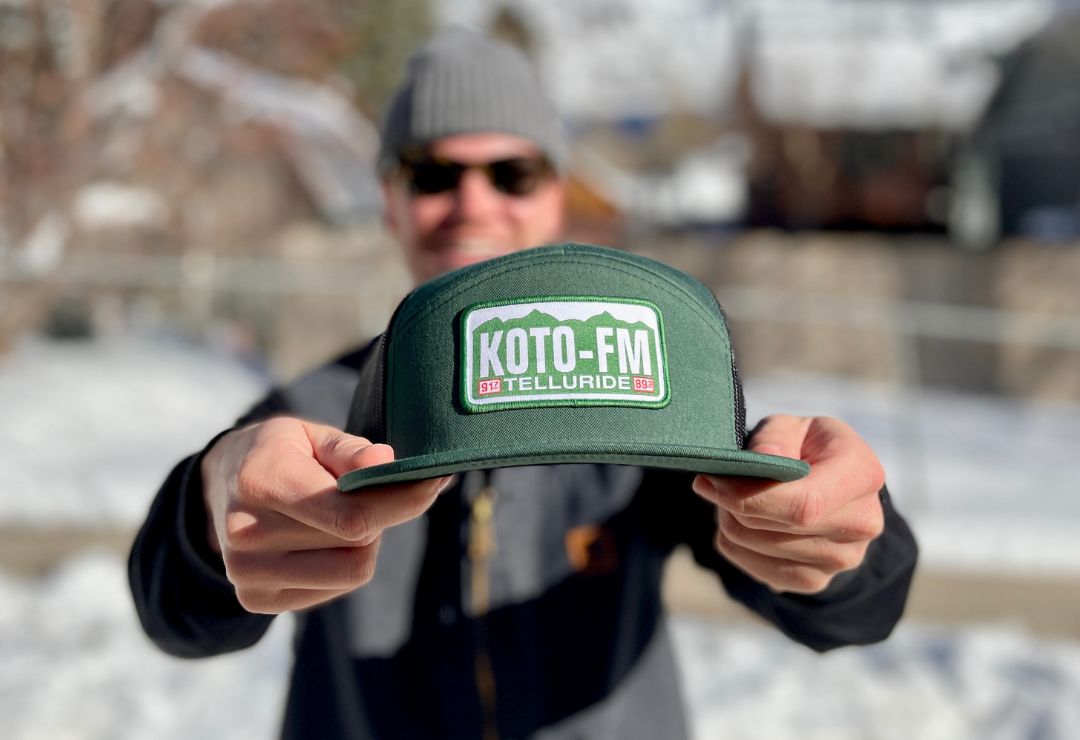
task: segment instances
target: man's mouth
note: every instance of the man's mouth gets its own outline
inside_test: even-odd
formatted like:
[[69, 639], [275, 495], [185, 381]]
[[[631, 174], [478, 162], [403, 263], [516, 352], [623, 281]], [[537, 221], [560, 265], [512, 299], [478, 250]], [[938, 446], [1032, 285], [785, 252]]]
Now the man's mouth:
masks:
[[469, 255], [499, 254], [506, 251], [504, 246], [500, 243], [490, 239], [458, 239], [450, 242], [447, 246], [448, 251], [455, 251], [462, 254]]
[[503, 243], [489, 239], [455, 239], [443, 244], [436, 252], [442, 260], [449, 264], [460, 265], [469, 264], [503, 255], [513, 250], [508, 249]]

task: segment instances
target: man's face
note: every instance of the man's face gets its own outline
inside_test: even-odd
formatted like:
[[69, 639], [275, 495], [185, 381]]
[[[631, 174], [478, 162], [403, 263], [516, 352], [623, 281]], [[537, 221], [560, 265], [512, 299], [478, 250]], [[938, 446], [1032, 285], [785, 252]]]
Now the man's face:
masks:
[[420, 192], [410, 186], [408, 168], [383, 180], [386, 224], [401, 245], [408, 266], [415, 280], [422, 283], [455, 269], [523, 249], [557, 241], [563, 229], [564, 193], [562, 181], [553, 174], [542, 175], [532, 191], [517, 195], [500, 191], [491, 181], [485, 169], [476, 166], [518, 158], [534, 161], [541, 155], [538, 147], [529, 140], [501, 133], [477, 133], [449, 136], [438, 140], [427, 148], [425, 162], [468, 164], [454, 186], [441, 192]]

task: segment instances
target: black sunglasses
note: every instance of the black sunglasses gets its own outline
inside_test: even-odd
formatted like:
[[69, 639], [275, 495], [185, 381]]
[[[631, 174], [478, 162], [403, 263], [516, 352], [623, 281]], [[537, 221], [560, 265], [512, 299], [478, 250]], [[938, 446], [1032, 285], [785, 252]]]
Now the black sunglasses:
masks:
[[484, 173], [491, 185], [501, 193], [517, 197], [523, 197], [532, 194], [543, 180], [549, 177], [554, 171], [550, 163], [545, 157], [517, 157], [477, 164], [468, 164], [440, 158], [428, 156], [413, 159], [402, 157], [401, 170], [412, 192], [419, 195], [434, 195], [457, 189], [464, 173], [470, 169], [477, 169]]

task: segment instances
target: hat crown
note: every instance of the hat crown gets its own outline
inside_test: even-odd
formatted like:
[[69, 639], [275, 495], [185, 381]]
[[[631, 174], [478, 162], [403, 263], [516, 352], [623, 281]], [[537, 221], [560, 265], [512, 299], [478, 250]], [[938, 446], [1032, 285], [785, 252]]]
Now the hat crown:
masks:
[[363, 366], [346, 431], [394, 446], [395, 461], [348, 472], [337, 481], [343, 491], [476, 469], [552, 463], [626, 464], [728, 475], [745, 475], [792, 481], [810, 472], [806, 462], [744, 450], [745, 412], [725, 317], [713, 294], [694, 278], [652, 260], [607, 248], [567, 243], [526, 250], [458, 270], [417, 288], [401, 302], [380, 342]]
[[[494, 456], [507, 449], [584, 448], [595, 444], [740, 449], [745, 437], [745, 415], [726, 322], [713, 293], [691, 277], [653, 261], [607, 248], [566, 244], [527, 250], [453, 272], [418, 288], [401, 303], [386, 334], [382, 408], [354, 409], [354, 416], [381, 412], [382, 421], [364, 430], [383, 434], [399, 458], [447, 452], [456, 448], [487, 449]], [[503, 321], [498, 314], [509, 306], [516, 321]]]

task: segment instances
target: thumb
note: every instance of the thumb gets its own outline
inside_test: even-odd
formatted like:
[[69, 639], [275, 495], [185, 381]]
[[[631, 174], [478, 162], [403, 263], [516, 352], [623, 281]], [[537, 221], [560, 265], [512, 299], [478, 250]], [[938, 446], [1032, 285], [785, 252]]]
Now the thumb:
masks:
[[812, 419], [787, 415], [775, 415], [764, 418], [751, 433], [747, 446], [750, 451], [796, 459], [800, 459], [804, 442]]
[[309, 432], [314, 456], [321, 466], [337, 478], [353, 470], [391, 462], [395, 457], [393, 449], [389, 445], [373, 443], [363, 437], [352, 435], [330, 427], [311, 425]]

